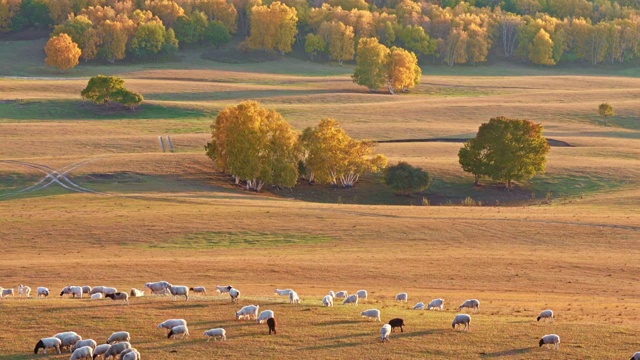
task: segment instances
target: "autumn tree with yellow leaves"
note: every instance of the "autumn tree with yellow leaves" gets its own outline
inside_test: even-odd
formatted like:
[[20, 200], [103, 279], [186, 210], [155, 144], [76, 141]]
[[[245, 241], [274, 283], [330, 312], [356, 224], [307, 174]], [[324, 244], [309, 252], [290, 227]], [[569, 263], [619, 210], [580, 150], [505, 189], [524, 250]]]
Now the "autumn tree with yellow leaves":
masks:
[[332, 22], [323, 22], [318, 31], [321, 37], [328, 46], [329, 53], [332, 60], [337, 60], [341, 66], [344, 61], [349, 61], [353, 59], [355, 54], [355, 47], [353, 27], [344, 24], [338, 21], [334, 21]]
[[420, 68], [418, 65], [418, 60], [415, 54], [401, 48], [396, 47], [392, 47], [389, 54], [386, 65], [387, 69], [387, 86], [390, 93], [393, 94], [398, 90], [405, 92], [419, 84], [422, 73]]
[[283, 55], [288, 52], [292, 52], [292, 46], [295, 41], [295, 37], [298, 32], [297, 25], [298, 18], [296, 9], [288, 6], [277, 1], [267, 5], [254, 6], [251, 10], [250, 15], [250, 36], [245, 40], [249, 48], [267, 50], [275, 50], [279, 52]]
[[77, 44], [72, 41], [71, 37], [63, 33], [49, 39], [45, 46], [45, 52], [46, 54], [45, 63], [50, 66], [56, 67], [62, 72], [74, 67], [79, 63], [79, 59], [81, 52]]
[[532, 63], [536, 64], [545, 65], [555, 65], [555, 62], [552, 56], [553, 54], [553, 46], [554, 44], [549, 35], [544, 29], [540, 29], [529, 46], [529, 59]]
[[0, 34], [9, 31], [11, 28], [12, 23], [12, 19], [20, 9], [21, 0], [0, 0]]

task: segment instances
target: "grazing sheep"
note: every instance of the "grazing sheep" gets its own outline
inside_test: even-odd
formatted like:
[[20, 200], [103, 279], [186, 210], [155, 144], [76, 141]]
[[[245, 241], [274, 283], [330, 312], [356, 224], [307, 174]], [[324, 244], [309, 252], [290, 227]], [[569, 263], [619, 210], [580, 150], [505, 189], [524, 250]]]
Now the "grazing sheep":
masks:
[[403, 302], [401, 301], [407, 302], [408, 300], [408, 294], [405, 292], [401, 293], [400, 293], [395, 296], [395, 300]]
[[537, 317], [537, 321], [540, 321], [540, 319], [545, 319], [549, 320], [553, 322], [554, 316], [554, 314], [552, 310], [545, 310], [540, 313], [541, 314]]
[[358, 290], [356, 293], [359, 299], [363, 300], [367, 300], [368, 298], [368, 292], [365, 290]]
[[335, 298], [335, 293], [332, 291], [331, 291], [327, 294], [329, 295], [333, 298]]
[[323, 306], [331, 307], [334, 305], [333, 302], [333, 297], [330, 295], [326, 295], [322, 300]]
[[95, 293], [91, 295], [91, 299], [93, 300], [98, 299], [104, 298], [103, 297], [102, 293]]
[[400, 327], [402, 333], [403, 331], [403, 327], [406, 326], [403, 319], [399, 318], [395, 318], [391, 320], [387, 323], [391, 326], [393, 332], [395, 328]]
[[31, 288], [28, 286], [24, 286], [21, 284], [19, 284], [18, 288], [18, 292], [20, 299], [25, 294], [28, 299], [30, 296]]
[[96, 356], [104, 355], [111, 346], [112, 345], [106, 344], [100, 344], [102, 345], [98, 345], [94, 350], [94, 354], [93, 359], [95, 359], [98, 357]]
[[159, 281], [157, 282], [149, 282], [144, 284], [144, 287], [150, 289], [152, 293], [163, 292], [171, 286], [172, 286], [169, 282], [163, 281]]
[[180, 326], [173, 327], [168, 334], [167, 338], [171, 339], [171, 338], [176, 336], [178, 335], [182, 335], [181, 338], [184, 338], [185, 336], [189, 336], [189, 332], [187, 326], [185, 325], [178, 325]]
[[468, 308], [473, 309], [474, 313], [475, 312], [479, 310], [479, 300], [475, 299], [469, 299], [471, 300], [467, 300], [458, 308], [461, 310], [464, 308]]
[[380, 310], [376, 309], [369, 309], [362, 312], [361, 311], [361, 316], [364, 317], [371, 319], [373, 319], [377, 321], [381, 321], [380, 318]]
[[56, 334], [52, 337], [58, 338], [61, 342], [61, 350], [64, 350], [68, 348], [70, 349], [74, 344], [81, 340], [83, 338], [76, 333], [71, 331], [68, 332], [65, 332]]
[[445, 301], [441, 298], [436, 298], [438, 299], [433, 299], [428, 305], [427, 309], [429, 310], [434, 309], [438, 309], [441, 311], [443, 310], [444, 302]]
[[74, 298], [79, 297], [77, 298], [82, 298], [83, 293], [82, 288], [83, 287], [77, 286], [65, 286], [60, 293], [60, 296], [66, 295], [70, 295]]
[[44, 296], [44, 297], [48, 297], [49, 293], [49, 289], [45, 287], [38, 287], [37, 290], [37, 297]]
[[240, 291], [236, 289], [229, 286], [228, 291], [229, 289], [229, 294], [232, 302], [237, 304], [239, 300], [240, 292]]
[[225, 286], [219, 285], [217, 285], [216, 288], [216, 292], [220, 293], [221, 294], [225, 293], [229, 293], [230, 289], [234, 287], [230, 285], [223, 285]]
[[221, 337], [222, 341], [226, 340], [226, 333], [225, 329], [221, 328], [215, 328], [205, 331], [204, 334], [207, 338], [208, 336], [207, 342], [212, 338], [216, 341], [217, 341], [217, 337]]
[[116, 288], [112, 287], [103, 287], [102, 292], [105, 297], [107, 296], [105, 295], [114, 294], [118, 292], [118, 290]]
[[160, 295], [164, 296], [169, 295], [171, 294], [169, 290], [170, 289], [161, 289], [163, 290], [158, 290], [156, 291], [152, 290], [152, 294], [155, 295]]
[[82, 286], [81, 289], [82, 287], [83, 294], [90, 294], [92, 290], [93, 289], [89, 286]]
[[14, 295], [14, 289], [6, 289], [0, 288], [2, 290], [1, 295], [2, 298], [10, 296], [13, 297]]
[[115, 360], [119, 354], [123, 351], [127, 349], [131, 348], [131, 344], [128, 342], [120, 342], [110, 346], [104, 353], [103, 355], [105, 360], [107, 360], [113, 356]]
[[140, 360], [141, 356], [139, 352], [134, 348], [130, 348], [120, 353], [120, 359], [123, 360]]
[[267, 320], [267, 324], [269, 329], [269, 335], [273, 334], [277, 334], [276, 327], [277, 327], [277, 323], [276, 319], [272, 317]]
[[289, 294], [289, 302], [290, 304], [294, 304], [294, 303], [298, 304], [300, 303], [300, 299], [298, 295], [295, 291], [292, 290]]
[[453, 322], [452, 323], [452, 328], [455, 330], [460, 325], [464, 325], [464, 329], [465, 331], [469, 331], [470, 327], [470, 323], [471, 319], [470, 315], [466, 314], [457, 314], [454, 318]]
[[235, 313], [235, 318], [238, 319], [244, 319], [246, 318], [251, 319], [252, 315], [256, 320], [257, 318], [259, 309], [259, 305], [249, 305], [242, 307], [240, 310]]
[[120, 332], [116, 332], [112, 333], [106, 342], [108, 344], [118, 343], [123, 342], [130, 342], [130, 336], [129, 332], [123, 331], [118, 331]]
[[558, 350], [559, 348], [560, 338], [558, 335], [554, 334], [549, 334], [542, 337], [539, 342], [539, 347], [541, 347], [545, 344], [546, 344], [548, 349], [550, 349], [550, 344], [554, 344], [554, 350]]
[[144, 291], [141, 291], [135, 288], [131, 288], [130, 293], [129, 292], [130, 297], [143, 297], [144, 295]]
[[106, 287], [102, 286], [96, 286], [90, 290], [89, 295], [97, 294], [98, 293], [103, 294], [103, 289]]
[[199, 286], [190, 288], [189, 287], [189, 291], [196, 293], [205, 295], [206, 297], [206, 288], [203, 286]]
[[640, 352], [635, 352], [637, 353], [634, 353], [632, 357], [631, 356], [630, 360], [640, 360]]
[[415, 305], [414, 305], [413, 309], [416, 310], [424, 310], [425, 306], [426, 305], [422, 302], [420, 302]]
[[261, 312], [260, 313], [256, 320], [259, 324], [263, 323], [270, 318], [273, 318], [274, 316], [274, 312], [271, 310], [265, 310]]
[[348, 304], [352, 304], [357, 306], [358, 304], [358, 296], [354, 294], [349, 296], [343, 301], [343, 305]]
[[128, 297], [129, 299], [129, 297], [127, 293], [123, 292], [117, 292], [114, 294], [106, 294], [105, 296], [106, 298], [110, 298], [115, 301], [117, 300], [121, 300], [129, 305]]
[[86, 340], [81, 340], [79, 341], [71, 347], [71, 350], [72, 352], [82, 347], [87, 346], [91, 347], [93, 351], [97, 346], [97, 344], [95, 340], [91, 339], [84, 339]]
[[58, 338], [54, 337], [50, 337], [48, 338], [43, 338], [39, 340], [34, 349], [34, 354], [38, 353], [39, 349], [44, 349], [44, 354], [48, 353], [46, 352], [48, 348], [55, 348], [57, 353], [61, 355], [61, 340]]
[[93, 349], [89, 346], [85, 346], [79, 348], [74, 351], [73, 352], [70, 358], [70, 360], [74, 360], [87, 359], [87, 358], [92, 359], [93, 357]]
[[280, 296], [288, 296], [290, 292], [294, 291], [291, 289], [285, 289], [281, 290], [276, 288], [274, 292], [276, 294]]
[[336, 293], [335, 292], [334, 298], [347, 298], [348, 296], [348, 292], [346, 291], [340, 291]]
[[174, 286], [172, 285], [168, 288], [173, 297], [174, 302], [176, 300], [176, 296], [184, 296], [187, 302], [189, 297], [188, 295], [189, 293], [189, 288], [186, 286]]
[[389, 337], [392, 330], [391, 326], [388, 324], [384, 324], [386, 325], [383, 325], [380, 331], [381, 335], [382, 342], [384, 343], [384, 342], [389, 340]]
[[186, 320], [182, 319], [170, 319], [161, 323], [156, 327], [159, 329], [164, 328], [170, 330], [174, 327], [182, 325], [186, 326], [187, 324]]

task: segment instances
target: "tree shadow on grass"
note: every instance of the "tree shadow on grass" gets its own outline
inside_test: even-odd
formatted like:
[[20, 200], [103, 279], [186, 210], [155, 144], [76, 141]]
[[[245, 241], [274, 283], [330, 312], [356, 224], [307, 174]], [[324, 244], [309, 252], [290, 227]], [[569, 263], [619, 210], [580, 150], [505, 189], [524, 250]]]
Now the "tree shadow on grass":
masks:
[[207, 115], [204, 111], [198, 110], [152, 104], [142, 104], [134, 110], [129, 110], [119, 105], [96, 105], [90, 102], [79, 100], [12, 100], [0, 102], [0, 120], [116, 120], [139, 119], [168, 119], [195, 118]]
[[535, 348], [532, 347], [526, 347], [528, 348], [512, 349], [501, 351], [490, 353], [480, 353], [481, 358], [497, 358], [506, 356], [523, 355], [528, 353], [533, 349]]
[[363, 322], [359, 320], [342, 320], [340, 321], [331, 321], [319, 323], [316, 325], [321, 326], [327, 326], [344, 325], [355, 324]]
[[335, 94], [340, 94], [345, 92], [332, 89], [304, 90], [296, 89], [286, 90], [267, 89], [259, 90], [244, 90], [222, 91], [200, 92], [161, 93], [146, 94], [145, 98], [149, 100], [168, 101], [205, 101], [245, 99], [276, 98], [286, 96], [303, 96], [312, 95]]

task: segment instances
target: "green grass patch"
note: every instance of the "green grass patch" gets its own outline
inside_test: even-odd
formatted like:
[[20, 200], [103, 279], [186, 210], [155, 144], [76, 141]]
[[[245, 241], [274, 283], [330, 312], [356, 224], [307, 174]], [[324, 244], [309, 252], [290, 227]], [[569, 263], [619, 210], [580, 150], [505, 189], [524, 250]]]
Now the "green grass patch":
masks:
[[177, 107], [173, 107], [147, 103], [140, 106], [134, 111], [128, 110], [118, 105], [110, 106], [100, 106], [78, 100], [17, 100], [0, 102], [0, 121], [31, 120], [114, 120], [137, 119], [171, 119], [196, 118], [206, 115], [204, 111]]
[[150, 249], [192, 249], [196, 250], [220, 248], [239, 248], [262, 247], [276, 247], [296, 245], [304, 245], [325, 243], [334, 240], [332, 237], [320, 235], [280, 233], [233, 232], [199, 232], [189, 234], [160, 243], [144, 244], [143, 246]]
[[593, 175], [579, 175], [559, 175], [535, 177], [531, 182], [530, 186], [532, 191], [540, 198], [546, 197], [549, 192], [552, 197], [565, 196], [569, 196], [574, 197], [618, 188], [624, 184], [622, 181]]

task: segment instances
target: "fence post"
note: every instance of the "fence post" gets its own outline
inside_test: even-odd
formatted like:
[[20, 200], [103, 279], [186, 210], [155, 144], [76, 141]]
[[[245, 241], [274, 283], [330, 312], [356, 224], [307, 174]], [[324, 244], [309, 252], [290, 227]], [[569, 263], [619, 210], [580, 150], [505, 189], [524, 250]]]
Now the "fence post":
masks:
[[160, 144], [163, 154], [165, 151], [165, 147], [164, 142], [162, 136], [160, 136], [158, 137], [159, 143]]
[[167, 136], [167, 143], [169, 151], [173, 153], [174, 151], [174, 150], [171, 140], [169, 136]]

